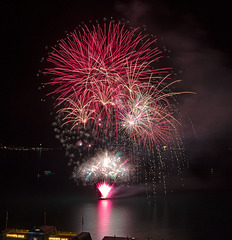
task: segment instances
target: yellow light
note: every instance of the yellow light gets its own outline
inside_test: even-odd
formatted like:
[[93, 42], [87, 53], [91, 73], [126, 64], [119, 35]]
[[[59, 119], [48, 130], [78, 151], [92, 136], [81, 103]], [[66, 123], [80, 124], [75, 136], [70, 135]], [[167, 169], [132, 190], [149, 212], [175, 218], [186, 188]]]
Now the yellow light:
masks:
[[25, 238], [25, 235], [19, 234], [6, 234], [6, 237], [17, 238], [21, 238], [21, 239]]

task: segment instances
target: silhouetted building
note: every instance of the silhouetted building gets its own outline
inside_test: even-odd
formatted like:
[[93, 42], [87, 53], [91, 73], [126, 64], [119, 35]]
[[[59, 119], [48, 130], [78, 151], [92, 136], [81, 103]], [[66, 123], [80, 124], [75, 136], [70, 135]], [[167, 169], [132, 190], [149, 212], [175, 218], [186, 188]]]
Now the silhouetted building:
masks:
[[91, 236], [89, 232], [83, 232], [79, 234], [72, 240], [92, 240]]

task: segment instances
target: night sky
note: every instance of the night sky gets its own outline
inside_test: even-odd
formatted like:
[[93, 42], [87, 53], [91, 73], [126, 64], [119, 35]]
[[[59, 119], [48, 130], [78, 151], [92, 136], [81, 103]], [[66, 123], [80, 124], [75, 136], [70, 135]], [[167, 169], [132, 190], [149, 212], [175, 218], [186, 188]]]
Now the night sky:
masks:
[[231, 60], [232, 50], [231, 46], [232, 40], [231, 25], [232, 21], [231, 8], [231, 1], [182, 1], [178, 0], [163, 1], [159, 0], [149, 1], [93, 1], [85, 0], [65, 1], [59, 0], [41, 1], [12, 1], [4, 0], [0, 2], [1, 34], [1, 136], [0, 143], [4, 145], [25, 146], [34, 146], [59, 147], [60, 143], [56, 140], [52, 125], [53, 118], [49, 115], [53, 107], [51, 101], [41, 102], [47, 91], [39, 91], [43, 78], [36, 75], [44, 66], [41, 62], [41, 58], [46, 57], [47, 53], [57, 40], [65, 37], [65, 32], [71, 32], [80, 22], [87, 22], [112, 17], [117, 20], [124, 18], [129, 20], [135, 27], [146, 25], [149, 33], [156, 34], [160, 40], [171, 52], [171, 63], [178, 75], [182, 80], [181, 89], [196, 92], [196, 95], [187, 95], [179, 97], [180, 109], [183, 116], [184, 143], [191, 165], [191, 171], [200, 176], [206, 176], [212, 167], [218, 175], [225, 177], [225, 185], [229, 182], [232, 169], [231, 157], [232, 153], [232, 123], [231, 102], [232, 75]]

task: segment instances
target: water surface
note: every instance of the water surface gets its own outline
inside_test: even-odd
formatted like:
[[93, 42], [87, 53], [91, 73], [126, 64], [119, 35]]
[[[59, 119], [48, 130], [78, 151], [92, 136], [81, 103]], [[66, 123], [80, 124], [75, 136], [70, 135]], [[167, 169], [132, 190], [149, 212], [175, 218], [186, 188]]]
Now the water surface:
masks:
[[5, 211], [8, 210], [9, 218], [8, 227], [31, 228], [35, 225], [43, 225], [44, 221], [44, 209], [46, 209], [46, 223], [49, 225], [55, 225], [58, 230], [79, 232], [84, 231], [90, 232], [93, 240], [99, 240], [108, 235], [140, 237], [148, 238], [173, 240], [212, 239], [220, 239], [228, 237], [232, 226], [231, 207], [232, 196], [226, 191], [211, 190], [213, 191], [168, 194], [168, 196], [158, 196], [156, 202], [149, 201], [144, 197], [138, 197], [120, 198], [105, 200], [98, 200], [94, 194], [90, 196], [83, 193], [36, 193], [32, 194], [18, 193], [1, 196], [1, 225], [3, 229], [5, 225]]

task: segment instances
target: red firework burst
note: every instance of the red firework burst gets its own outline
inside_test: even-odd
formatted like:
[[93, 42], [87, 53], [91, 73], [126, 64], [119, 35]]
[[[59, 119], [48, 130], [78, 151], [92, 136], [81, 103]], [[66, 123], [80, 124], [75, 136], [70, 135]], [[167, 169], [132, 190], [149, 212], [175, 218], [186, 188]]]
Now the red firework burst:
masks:
[[[134, 118], [126, 128], [129, 137], [137, 138], [139, 142], [144, 141], [154, 142], [165, 141], [166, 134], [172, 129], [173, 123], [171, 115], [168, 111], [168, 104], [167, 99], [168, 95], [164, 94], [163, 89], [159, 90], [159, 84], [163, 85], [164, 74], [167, 76], [169, 68], [163, 68], [155, 69], [150, 65], [161, 57], [161, 53], [158, 48], [153, 46], [155, 41], [144, 35], [136, 29], [129, 30], [122, 24], [109, 23], [102, 26], [93, 26], [92, 31], [86, 26], [77, 31], [75, 31], [65, 40], [61, 40], [57, 49], [49, 56], [48, 61], [52, 63], [54, 67], [46, 69], [53, 77], [48, 84], [58, 87], [51, 93], [56, 95], [57, 99], [57, 104], [62, 106], [61, 112], [65, 113], [64, 123], [71, 122], [74, 127], [79, 125], [94, 124], [96, 129], [104, 128], [106, 134], [108, 129], [113, 126], [116, 130], [116, 135], [123, 125], [124, 130], [129, 118]], [[134, 106], [134, 96], [145, 96], [143, 103]]]

